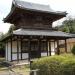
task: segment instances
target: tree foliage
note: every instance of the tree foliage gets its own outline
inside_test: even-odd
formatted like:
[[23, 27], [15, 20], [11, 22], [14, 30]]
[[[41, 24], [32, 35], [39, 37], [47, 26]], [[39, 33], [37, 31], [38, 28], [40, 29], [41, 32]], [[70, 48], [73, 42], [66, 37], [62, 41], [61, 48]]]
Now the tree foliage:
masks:
[[75, 56], [75, 45], [74, 45], [71, 51], [73, 55], [74, 54]]
[[36, 70], [34, 69], [39, 69], [39, 72], [38, 70], [37, 75], [75, 75], [75, 56], [71, 54], [63, 54], [65, 55], [54, 56], [46, 57], [35, 60], [37, 61], [33, 61], [32, 65], [31, 63], [31, 69]]
[[[0, 41], [2, 41], [2, 39], [3, 39], [13, 32], [13, 30], [16, 30], [16, 27], [13, 25], [11, 25], [7, 33], [6, 34], [0, 33]], [[1, 42], [0, 43], [0, 56], [4, 56], [5, 54], [5, 43]]]
[[14, 25], [11, 25], [8, 31], [8, 34], [14, 32], [12, 31], [17, 29], [16, 28]]
[[[0, 34], [0, 41], [2, 41], [2, 39], [6, 37], [14, 31], [12, 30], [16, 30], [16, 27], [13, 25], [11, 25], [7, 33], [5, 34], [4, 35], [1, 31]], [[5, 54], [5, 43], [1, 42], [0, 43], [0, 56], [4, 56]]]
[[67, 20], [63, 21], [62, 25], [58, 27], [58, 30], [60, 30], [64, 32], [73, 33], [75, 33], [75, 19], [70, 18]]
[[0, 56], [5, 56], [5, 46], [3, 42], [1, 42], [1, 40], [4, 36], [4, 35], [1, 31], [0, 36]]

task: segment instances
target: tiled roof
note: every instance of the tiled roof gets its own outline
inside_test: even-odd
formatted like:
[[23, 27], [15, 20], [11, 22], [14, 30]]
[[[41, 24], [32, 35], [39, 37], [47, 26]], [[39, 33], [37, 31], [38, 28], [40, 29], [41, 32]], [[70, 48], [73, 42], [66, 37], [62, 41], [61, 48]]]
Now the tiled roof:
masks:
[[20, 0], [13, 0], [13, 6], [14, 4], [17, 8], [18, 7], [22, 9], [26, 9], [29, 10], [38, 11], [50, 13], [54, 13], [64, 15], [66, 15], [66, 12], [55, 11], [51, 9], [49, 5], [45, 5], [33, 3], [27, 2]]
[[33, 35], [38, 36], [53, 36], [56, 37], [54, 36], [59, 37], [70, 37], [68, 34], [60, 31], [56, 31], [48, 30], [41, 30], [29, 29], [19, 29], [12, 32], [14, 33], [12, 34], [17, 35], [30, 35], [35, 36]]

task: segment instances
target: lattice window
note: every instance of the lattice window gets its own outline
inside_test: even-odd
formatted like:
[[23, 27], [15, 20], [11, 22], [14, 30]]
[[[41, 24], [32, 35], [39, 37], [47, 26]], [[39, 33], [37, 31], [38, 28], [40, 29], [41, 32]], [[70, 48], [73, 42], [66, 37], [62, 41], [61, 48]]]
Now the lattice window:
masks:
[[41, 50], [42, 52], [46, 52], [47, 50], [47, 42], [45, 41], [41, 41]]
[[38, 41], [31, 41], [31, 51], [38, 51]]
[[29, 48], [28, 45], [29, 47], [28, 41], [22, 41], [22, 52], [25, 52], [23, 53], [28, 52]]

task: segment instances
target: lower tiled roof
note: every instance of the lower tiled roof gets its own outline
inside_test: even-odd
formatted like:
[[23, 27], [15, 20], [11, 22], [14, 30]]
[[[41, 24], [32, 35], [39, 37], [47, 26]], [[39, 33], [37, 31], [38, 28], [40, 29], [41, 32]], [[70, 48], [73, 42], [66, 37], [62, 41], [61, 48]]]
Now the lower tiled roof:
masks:
[[64, 37], [68, 37], [72, 36], [67, 33], [59, 31], [47, 30], [41, 30], [29, 29], [19, 29], [12, 32], [14, 33], [12, 34], [17, 35], [30, 35], [35, 36], [33, 35], [38, 36], [51, 36]]

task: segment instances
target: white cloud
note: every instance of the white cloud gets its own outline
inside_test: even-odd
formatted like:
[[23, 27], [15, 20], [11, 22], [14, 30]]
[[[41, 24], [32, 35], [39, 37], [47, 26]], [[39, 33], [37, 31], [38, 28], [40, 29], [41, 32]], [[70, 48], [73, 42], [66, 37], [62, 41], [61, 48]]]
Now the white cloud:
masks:
[[54, 10], [63, 11], [67, 11], [69, 14], [74, 16], [75, 14], [75, 8], [74, 10], [75, 4], [75, 0], [49, 0], [49, 2], [51, 6]]
[[10, 24], [6, 23], [0, 23], [0, 32], [6, 33], [6, 31], [7, 33], [10, 27]]

